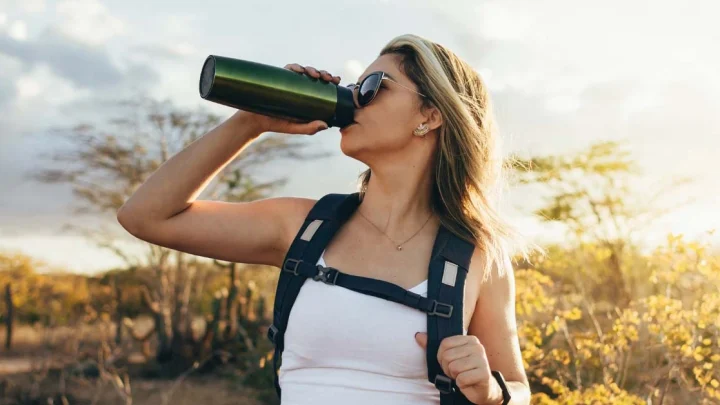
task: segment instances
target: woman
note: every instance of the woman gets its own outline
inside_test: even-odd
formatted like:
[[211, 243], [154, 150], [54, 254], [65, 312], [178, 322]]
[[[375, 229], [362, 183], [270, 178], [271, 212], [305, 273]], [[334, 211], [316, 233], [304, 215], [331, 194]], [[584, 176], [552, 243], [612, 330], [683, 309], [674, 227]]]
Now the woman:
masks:
[[[512, 404], [528, 404], [530, 395], [516, 333], [514, 279], [506, 246], [516, 235], [495, 211], [502, 158], [497, 149], [487, 91], [476, 71], [445, 47], [414, 35], [404, 35], [390, 41], [358, 80], [363, 86], [353, 85], [357, 107], [355, 123], [341, 129], [341, 152], [368, 165], [360, 180], [361, 204], [330, 242], [319, 262], [347, 273], [387, 281], [419, 294], [426, 293], [428, 261], [440, 225], [475, 245], [465, 287], [463, 323], [466, 334], [444, 338], [437, 355], [444, 373], [454, 379], [466, 398], [476, 404], [503, 404], [500, 382], [490, 374], [492, 369], [503, 373]], [[305, 283], [295, 304], [286, 333], [280, 380], [283, 404], [335, 404], [439, 404], [438, 390], [427, 380], [425, 316], [394, 303], [318, 283]], [[118, 212], [118, 220], [130, 233], [148, 242], [194, 254], [228, 261], [282, 266], [284, 257], [316, 200], [301, 198], [272, 198], [246, 203], [228, 203], [195, 199], [216, 174], [264, 131], [312, 135], [328, 127], [321, 121], [299, 123], [240, 111], [163, 164], [133, 195]], [[323, 70], [291, 64], [285, 68], [339, 85], [341, 79]], [[384, 330], [368, 330], [366, 326], [381, 319], [386, 323]], [[375, 306], [371, 312], [363, 304]]]

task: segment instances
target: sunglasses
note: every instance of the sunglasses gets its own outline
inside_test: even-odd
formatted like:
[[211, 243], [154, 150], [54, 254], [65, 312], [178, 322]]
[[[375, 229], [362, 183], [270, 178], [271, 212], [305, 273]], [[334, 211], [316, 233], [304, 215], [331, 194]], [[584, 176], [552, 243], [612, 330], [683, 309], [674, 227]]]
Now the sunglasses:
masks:
[[423, 97], [427, 97], [427, 96], [412, 89], [400, 83], [388, 76], [385, 72], [379, 71], [368, 74], [359, 84], [353, 83], [346, 86], [354, 91], [357, 87], [358, 90], [357, 95], [357, 100], [360, 107], [366, 106], [375, 99], [383, 80], [388, 80], [398, 85]]

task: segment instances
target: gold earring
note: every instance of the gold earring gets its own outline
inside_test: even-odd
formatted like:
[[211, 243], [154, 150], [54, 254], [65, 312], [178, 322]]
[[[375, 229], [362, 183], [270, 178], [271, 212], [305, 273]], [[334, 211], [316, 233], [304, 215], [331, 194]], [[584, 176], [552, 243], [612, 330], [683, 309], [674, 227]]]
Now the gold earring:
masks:
[[425, 123], [421, 123], [412, 133], [416, 136], [425, 137], [425, 136], [429, 130], [429, 126]]

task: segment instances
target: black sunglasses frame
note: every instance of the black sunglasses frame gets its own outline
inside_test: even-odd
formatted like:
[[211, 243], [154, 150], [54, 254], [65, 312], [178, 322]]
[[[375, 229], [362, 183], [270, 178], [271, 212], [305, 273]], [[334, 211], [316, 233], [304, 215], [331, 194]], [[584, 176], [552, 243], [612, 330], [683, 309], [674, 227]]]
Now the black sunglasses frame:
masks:
[[[357, 96], [357, 101], [360, 107], [364, 107], [370, 104], [374, 100], [378, 93], [383, 80], [388, 80], [396, 84], [423, 97], [427, 97], [425, 95], [397, 82], [391, 78], [383, 71], [378, 71], [368, 74], [359, 84], [353, 83], [349, 84], [347, 87], [354, 91], [356, 87], [358, 89]], [[369, 91], [373, 91], [368, 101], [363, 101], [364, 97], [362, 91], [364, 86], [371, 77], [379, 77], [372, 89], [368, 89], [365, 93], [366, 95]]]

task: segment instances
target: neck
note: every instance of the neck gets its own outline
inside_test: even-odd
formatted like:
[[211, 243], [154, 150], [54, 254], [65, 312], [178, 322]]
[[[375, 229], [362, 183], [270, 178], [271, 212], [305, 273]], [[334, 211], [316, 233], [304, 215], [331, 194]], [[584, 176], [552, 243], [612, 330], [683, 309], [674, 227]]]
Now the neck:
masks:
[[[429, 164], [420, 165], [416, 162], [410, 163], [398, 159], [392, 163], [372, 167], [372, 173], [361, 205], [358, 209], [360, 213], [391, 238], [398, 240], [409, 237], [427, 222], [432, 213], [430, 198], [432, 185], [432, 173]], [[430, 229], [435, 221], [432, 217], [425, 227]]]

